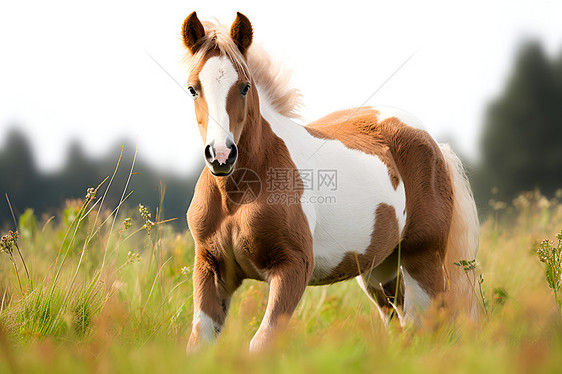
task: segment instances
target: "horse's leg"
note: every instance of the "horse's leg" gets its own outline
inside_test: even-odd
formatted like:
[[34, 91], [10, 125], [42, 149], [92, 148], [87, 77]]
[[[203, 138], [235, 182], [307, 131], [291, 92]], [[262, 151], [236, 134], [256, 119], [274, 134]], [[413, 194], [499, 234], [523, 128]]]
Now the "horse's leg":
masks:
[[404, 293], [402, 281], [398, 289], [396, 284], [398, 271], [398, 258], [396, 250], [377, 267], [360, 275], [356, 279], [359, 285], [369, 298], [377, 307], [382, 319], [385, 324], [389, 321], [389, 318], [394, 310], [394, 307], [400, 307], [403, 303]]
[[430, 250], [409, 251], [403, 255], [402, 265], [405, 288], [404, 303], [404, 312], [407, 319], [419, 322], [419, 314], [424, 312], [430, 305], [433, 301], [442, 297], [446, 291], [446, 277], [442, 261], [437, 251]]
[[216, 260], [205, 250], [197, 249], [193, 273], [193, 287], [194, 311], [192, 327], [192, 331], [188, 342], [187, 349], [189, 352], [195, 349], [203, 342], [212, 342], [220, 332], [225, 320], [232, 294], [235, 289], [229, 289], [223, 279], [221, 279]]
[[312, 263], [307, 259], [297, 259], [274, 269], [269, 272], [269, 294], [267, 308], [261, 324], [250, 344], [250, 351], [258, 351], [266, 347], [272, 340], [276, 331], [282, 328], [289, 320], [294, 310], [298, 304], [308, 284], [312, 270]]

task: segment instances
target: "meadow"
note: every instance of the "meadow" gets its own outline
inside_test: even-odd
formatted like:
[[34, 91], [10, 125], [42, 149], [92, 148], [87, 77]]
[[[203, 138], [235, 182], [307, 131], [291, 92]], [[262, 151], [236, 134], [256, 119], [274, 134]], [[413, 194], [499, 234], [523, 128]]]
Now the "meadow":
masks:
[[[226, 324], [217, 343], [188, 356], [184, 353], [192, 317], [192, 290], [191, 271], [194, 255], [192, 238], [187, 230], [174, 228], [157, 207], [106, 207], [103, 193], [111, 183], [109, 179], [97, 188], [85, 189], [83, 200], [69, 200], [55, 217], [36, 217], [30, 209], [18, 217], [18, 233], [3, 232], [0, 270], [0, 373], [130, 372], [141, 373], [164, 372], [256, 372], [327, 373], [350, 372], [433, 373], [516, 372], [560, 372], [562, 365], [562, 315], [537, 252], [543, 239], [550, 239], [554, 248], [542, 246], [556, 253], [557, 235], [562, 228], [562, 194], [549, 200], [537, 191], [522, 194], [512, 202], [490, 201], [491, 213], [481, 224], [481, 243], [477, 261], [467, 266], [467, 275], [473, 279], [482, 304], [482, 319], [477, 325], [461, 316], [452, 320], [439, 309], [428, 310], [423, 327], [406, 326], [403, 330], [395, 320], [385, 329], [376, 309], [353, 280], [329, 286], [308, 288], [291, 321], [289, 329], [277, 339], [274, 348], [259, 354], [248, 354], [249, 341], [259, 325], [266, 306], [267, 288], [264, 283], [248, 281], [236, 292]], [[560, 274], [553, 264], [550, 282], [559, 287]]]

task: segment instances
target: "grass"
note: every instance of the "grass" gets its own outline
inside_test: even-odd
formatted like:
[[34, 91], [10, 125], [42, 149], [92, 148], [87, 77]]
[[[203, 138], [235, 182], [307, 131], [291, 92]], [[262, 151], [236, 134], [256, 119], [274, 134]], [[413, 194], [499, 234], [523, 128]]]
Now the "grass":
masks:
[[[266, 306], [267, 286], [261, 282], [247, 281], [234, 296], [229, 316], [218, 342], [190, 356], [184, 355], [192, 314], [192, 287], [190, 270], [193, 264], [193, 242], [187, 230], [175, 231], [154, 207], [125, 211], [107, 210], [103, 204], [103, 192], [110, 180], [96, 189], [89, 190], [84, 201], [69, 201], [56, 218], [37, 217], [27, 210], [19, 219], [17, 244], [22, 256], [14, 249], [0, 261], [0, 372], [132, 372], [139, 373], [162, 372], [280, 372], [303, 373], [371, 372], [375, 371], [396, 373], [559, 372], [562, 364], [562, 316], [547, 278], [549, 271], [536, 255], [543, 239], [553, 239], [562, 227], [562, 204], [556, 200], [548, 200], [537, 192], [522, 195], [511, 205], [492, 202], [493, 213], [482, 224], [481, 246], [477, 262], [466, 262], [471, 275], [481, 282], [481, 298], [488, 312], [477, 326], [461, 318], [450, 322], [436, 309], [427, 313], [425, 327], [402, 330], [395, 322], [385, 331], [376, 310], [353, 280], [324, 287], [309, 287], [291, 321], [289, 330], [280, 336], [273, 349], [258, 355], [248, 354], [249, 341], [257, 330]], [[22, 258], [27, 264], [29, 279], [24, 269]]]

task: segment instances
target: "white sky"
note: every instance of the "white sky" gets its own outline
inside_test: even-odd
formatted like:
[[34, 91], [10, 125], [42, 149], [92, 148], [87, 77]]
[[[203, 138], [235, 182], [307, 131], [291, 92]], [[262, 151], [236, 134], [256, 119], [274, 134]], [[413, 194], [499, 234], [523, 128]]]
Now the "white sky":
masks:
[[181, 62], [184, 52], [180, 36], [182, 21], [195, 9], [201, 19], [215, 18], [230, 26], [238, 10], [246, 14], [254, 25], [254, 40], [262, 43], [272, 54], [292, 68], [294, 86], [302, 90], [306, 107], [302, 114], [308, 122], [335, 110], [361, 105], [409, 55], [417, 53], [367, 104], [395, 106], [406, 110], [422, 120], [427, 130], [439, 139], [451, 139], [459, 151], [476, 160], [481, 125], [487, 102], [499, 93], [510, 71], [517, 48], [525, 38], [538, 38], [551, 55], [558, 53], [562, 45], [562, 2], [548, 1], [463, 2], [377, 1], [283, 1], [279, 2], [255, 1], [242, 2], [205, 0], [196, 2], [178, 1], [169, 2], [109, 1], [84, 2], [70, 1], [4, 1], [0, 7], [0, 146], [4, 147], [7, 131], [16, 122], [31, 139], [39, 166], [46, 171], [62, 166], [68, 141], [78, 139], [90, 155], [101, 155], [123, 138], [139, 139], [139, 156], [161, 168], [186, 174], [201, 164], [203, 145], [195, 122], [192, 100], [147, 56], [148, 51], [184, 88], [187, 74]]

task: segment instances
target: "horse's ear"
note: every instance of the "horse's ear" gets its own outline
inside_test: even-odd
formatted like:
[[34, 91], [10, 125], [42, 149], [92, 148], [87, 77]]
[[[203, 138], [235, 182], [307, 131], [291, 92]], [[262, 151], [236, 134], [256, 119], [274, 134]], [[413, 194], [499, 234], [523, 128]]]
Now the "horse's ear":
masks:
[[252, 26], [249, 20], [246, 16], [239, 12], [237, 12], [237, 16], [234, 22], [231, 27], [230, 33], [231, 37], [236, 44], [243, 55], [245, 55], [247, 50], [250, 46], [252, 42], [253, 35], [253, 31]]
[[186, 18], [183, 24], [182, 31], [183, 40], [186, 46], [192, 54], [195, 54], [202, 44], [202, 40], [205, 34], [204, 28], [202, 24], [197, 17], [196, 12], [193, 12]]

